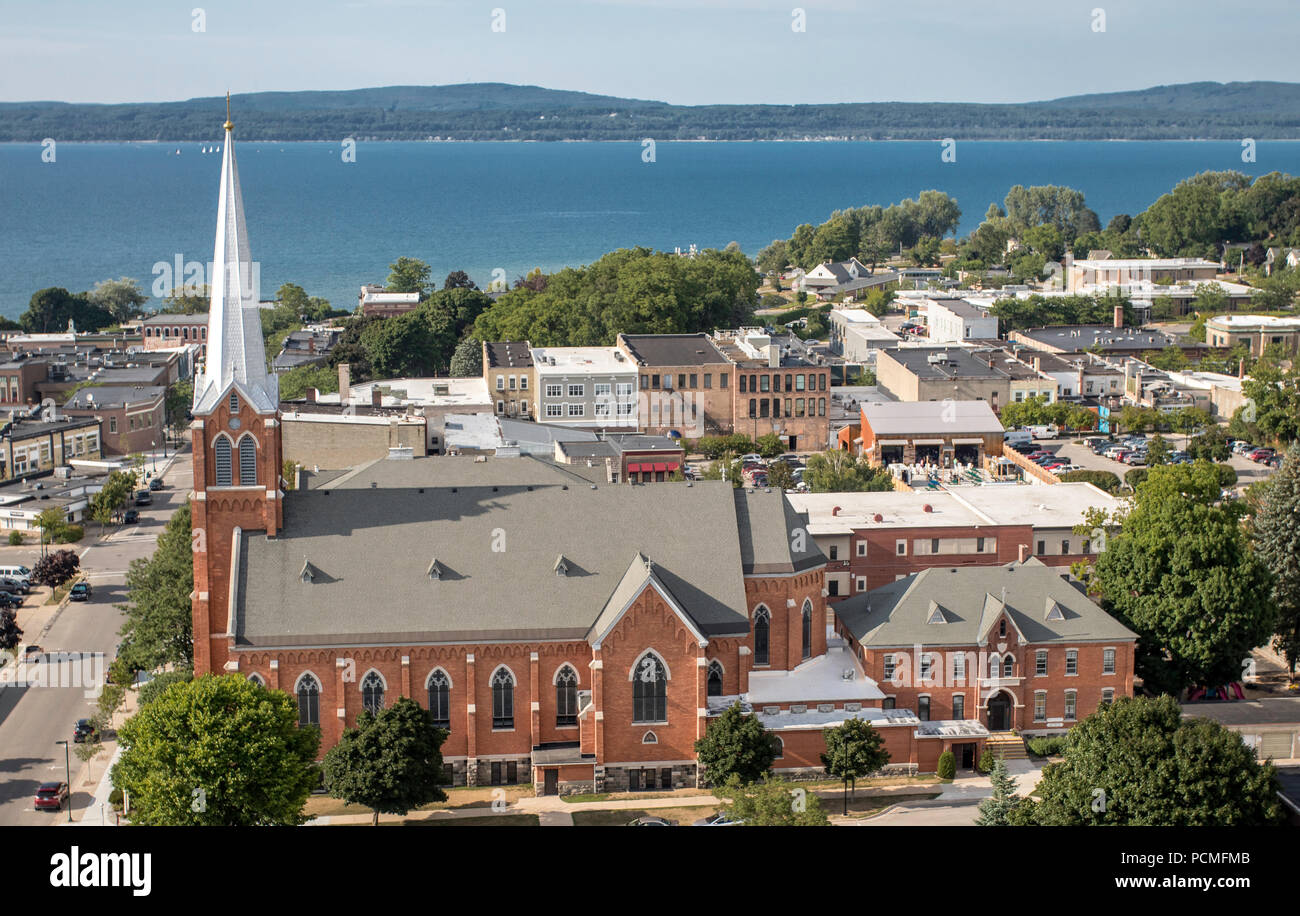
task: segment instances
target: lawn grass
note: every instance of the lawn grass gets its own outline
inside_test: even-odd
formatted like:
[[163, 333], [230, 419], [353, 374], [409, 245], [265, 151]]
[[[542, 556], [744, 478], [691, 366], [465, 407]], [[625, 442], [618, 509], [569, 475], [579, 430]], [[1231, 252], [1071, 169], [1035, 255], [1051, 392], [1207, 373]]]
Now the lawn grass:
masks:
[[[443, 787], [448, 801], [431, 803], [414, 810], [422, 811], [488, 808], [495, 799], [504, 798], [507, 804], [516, 802], [520, 797], [533, 797], [534, 791], [531, 783], [505, 786]], [[346, 804], [341, 800], [325, 795], [313, 795], [305, 802], [304, 811], [310, 817], [368, 814], [372, 813], [370, 808], [360, 805]], [[505, 795], [495, 795], [499, 791]]]
[[688, 826], [694, 821], [711, 815], [720, 810], [720, 806], [692, 806], [679, 808], [621, 809], [593, 810], [575, 811], [572, 815], [574, 826], [624, 826], [634, 819], [645, 816], [662, 817], [679, 825]]
[[706, 794], [710, 791], [706, 789], [691, 789], [673, 792], [653, 793], [638, 792], [616, 793], [597, 793], [560, 796], [561, 800], [567, 803], [585, 803], [615, 800], [656, 799], [671, 798], [681, 795], [693, 795]]
[[[848, 801], [849, 818], [873, 816], [894, 805], [911, 803], [938, 798], [941, 793], [933, 792], [931, 793], [915, 793], [859, 797]], [[843, 815], [844, 808], [842, 799], [834, 799], [824, 796], [820, 796], [823, 808], [828, 815]]]
[[68, 593], [77, 579], [73, 579], [53, 590], [50, 596], [45, 603], [47, 605], [58, 605]]

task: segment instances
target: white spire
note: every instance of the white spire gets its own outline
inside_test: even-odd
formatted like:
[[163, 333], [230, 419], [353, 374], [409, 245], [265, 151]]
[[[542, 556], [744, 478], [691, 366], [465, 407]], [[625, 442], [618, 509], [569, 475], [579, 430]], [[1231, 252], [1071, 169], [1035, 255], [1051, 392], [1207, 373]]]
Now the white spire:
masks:
[[203, 373], [196, 380], [193, 413], [210, 412], [226, 394], [231, 384], [235, 384], [254, 408], [265, 413], [278, 408], [278, 381], [267, 372], [259, 307], [258, 266], [252, 261], [245, 222], [233, 142], [233, 126], [229, 114], [229, 99], [227, 95], [227, 112], [210, 293], [211, 299]]

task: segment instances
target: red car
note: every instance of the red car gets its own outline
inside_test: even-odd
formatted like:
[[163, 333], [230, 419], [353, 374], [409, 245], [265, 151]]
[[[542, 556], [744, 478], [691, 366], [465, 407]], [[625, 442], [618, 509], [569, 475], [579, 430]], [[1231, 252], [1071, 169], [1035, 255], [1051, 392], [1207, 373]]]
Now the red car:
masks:
[[1272, 448], [1259, 448], [1249, 452], [1248, 457], [1257, 463], [1266, 461], [1274, 456], [1275, 452]]
[[69, 788], [66, 782], [48, 782], [40, 785], [34, 799], [34, 805], [37, 810], [46, 810], [61, 811], [64, 804], [69, 799]]

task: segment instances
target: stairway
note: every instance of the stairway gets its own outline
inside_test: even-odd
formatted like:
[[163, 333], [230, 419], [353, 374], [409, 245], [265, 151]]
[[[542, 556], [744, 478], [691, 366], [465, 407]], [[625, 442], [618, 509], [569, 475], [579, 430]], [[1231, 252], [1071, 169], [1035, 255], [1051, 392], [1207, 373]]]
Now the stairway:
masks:
[[991, 733], [986, 742], [986, 749], [996, 756], [1000, 756], [1005, 760], [1022, 760], [1028, 757], [1023, 741], [1021, 737], [1009, 731]]

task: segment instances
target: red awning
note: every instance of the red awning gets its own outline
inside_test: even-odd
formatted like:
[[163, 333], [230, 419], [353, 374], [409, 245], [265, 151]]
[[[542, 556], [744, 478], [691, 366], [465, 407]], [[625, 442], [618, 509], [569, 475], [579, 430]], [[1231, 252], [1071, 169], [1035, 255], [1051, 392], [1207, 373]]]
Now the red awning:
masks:
[[630, 464], [626, 467], [629, 473], [635, 473], [641, 470], [641, 464]]
[[666, 465], [666, 470], [672, 472], [678, 470], [679, 465], [675, 462], [671, 462]]
[[668, 466], [664, 463], [655, 463], [653, 466], [653, 470], [657, 472], [666, 471]]

